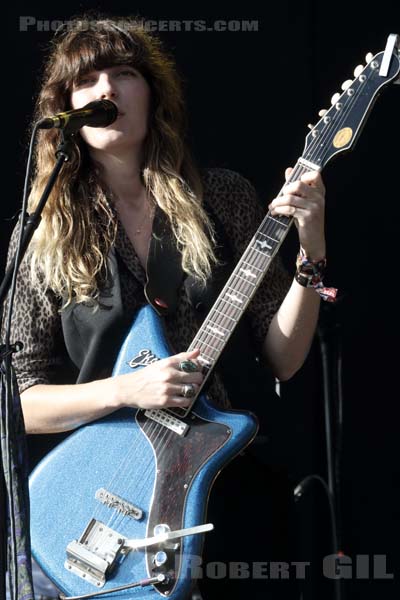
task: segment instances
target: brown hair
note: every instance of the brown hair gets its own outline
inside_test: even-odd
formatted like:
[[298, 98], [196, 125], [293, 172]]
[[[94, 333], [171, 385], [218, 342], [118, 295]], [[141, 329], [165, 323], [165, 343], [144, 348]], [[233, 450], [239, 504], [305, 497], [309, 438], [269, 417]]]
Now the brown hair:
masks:
[[[148, 131], [144, 146], [142, 172], [143, 182], [151, 198], [168, 215], [177, 245], [182, 253], [182, 265], [184, 270], [205, 282], [215, 261], [212, 226], [202, 206], [202, 191], [200, 177], [190, 157], [185, 140], [186, 125], [185, 110], [180, 80], [172, 58], [163, 50], [160, 40], [153, 34], [147, 31], [140, 20], [132, 18], [110, 19], [81, 17], [69, 22], [67, 28], [54, 36], [50, 54], [44, 69], [44, 77], [36, 108], [35, 120], [69, 109], [70, 96], [74, 80], [88, 72], [120, 64], [129, 64], [139, 70], [148, 82], [152, 97]], [[116, 234], [116, 219], [96, 169], [89, 156], [87, 148], [80, 136], [76, 136], [71, 159], [64, 166], [44, 210], [42, 222], [34, 238], [31, 253], [32, 276], [36, 278], [39, 271], [48, 286], [65, 298], [67, 305], [73, 297], [78, 302], [96, 298], [106, 272], [107, 256]], [[59, 143], [59, 134], [55, 129], [40, 132], [35, 154], [35, 172], [30, 199], [30, 211], [37, 204], [55, 162], [55, 153]]]

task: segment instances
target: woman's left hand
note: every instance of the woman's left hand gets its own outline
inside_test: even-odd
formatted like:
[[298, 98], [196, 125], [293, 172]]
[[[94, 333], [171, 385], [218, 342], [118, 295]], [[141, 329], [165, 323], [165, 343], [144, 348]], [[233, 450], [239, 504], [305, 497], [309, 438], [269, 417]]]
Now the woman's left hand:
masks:
[[[309, 172], [302, 175], [300, 180], [289, 183], [284, 186], [282, 195], [273, 200], [269, 205], [272, 216], [281, 215], [294, 218], [299, 236], [300, 244], [306, 256], [311, 260], [318, 260], [325, 257], [326, 247], [324, 229], [325, 197], [325, 188], [320, 172]], [[285, 172], [286, 180], [290, 175], [292, 169], [288, 168]]]

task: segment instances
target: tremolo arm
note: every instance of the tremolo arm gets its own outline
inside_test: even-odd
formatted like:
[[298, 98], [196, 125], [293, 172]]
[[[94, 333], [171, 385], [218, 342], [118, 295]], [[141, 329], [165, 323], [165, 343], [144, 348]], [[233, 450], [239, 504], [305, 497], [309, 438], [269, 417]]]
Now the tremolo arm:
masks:
[[65, 568], [98, 588], [104, 586], [108, 576], [116, 564], [119, 558], [134, 550], [138, 550], [159, 544], [160, 548], [155, 555], [155, 564], [161, 566], [166, 560], [167, 556], [164, 549], [177, 549], [179, 543], [171, 544], [170, 542], [186, 536], [200, 534], [211, 530], [215, 527], [210, 523], [178, 530], [170, 531], [168, 525], [160, 524], [154, 528], [155, 535], [141, 539], [126, 539], [118, 532], [108, 527], [104, 523], [92, 519], [86, 528], [79, 540], [74, 540], [66, 547], [67, 557], [65, 564]]

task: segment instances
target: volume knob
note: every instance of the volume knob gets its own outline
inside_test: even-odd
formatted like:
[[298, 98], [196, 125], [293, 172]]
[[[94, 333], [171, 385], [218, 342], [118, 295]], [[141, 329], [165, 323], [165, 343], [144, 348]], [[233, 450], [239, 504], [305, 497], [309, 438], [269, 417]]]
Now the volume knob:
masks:
[[159, 567], [166, 563], [166, 562], [168, 558], [167, 553], [164, 551], [158, 551], [153, 557], [153, 562], [157, 568], [158, 567]]

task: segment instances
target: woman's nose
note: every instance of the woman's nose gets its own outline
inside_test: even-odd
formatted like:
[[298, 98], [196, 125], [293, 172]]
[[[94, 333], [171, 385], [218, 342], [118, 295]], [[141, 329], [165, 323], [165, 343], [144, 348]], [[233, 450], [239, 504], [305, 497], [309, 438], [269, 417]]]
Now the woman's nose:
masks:
[[104, 73], [99, 77], [98, 84], [99, 94], [101, 99], [115, 98], [117, 94], [115, 87], [109, 75]]

